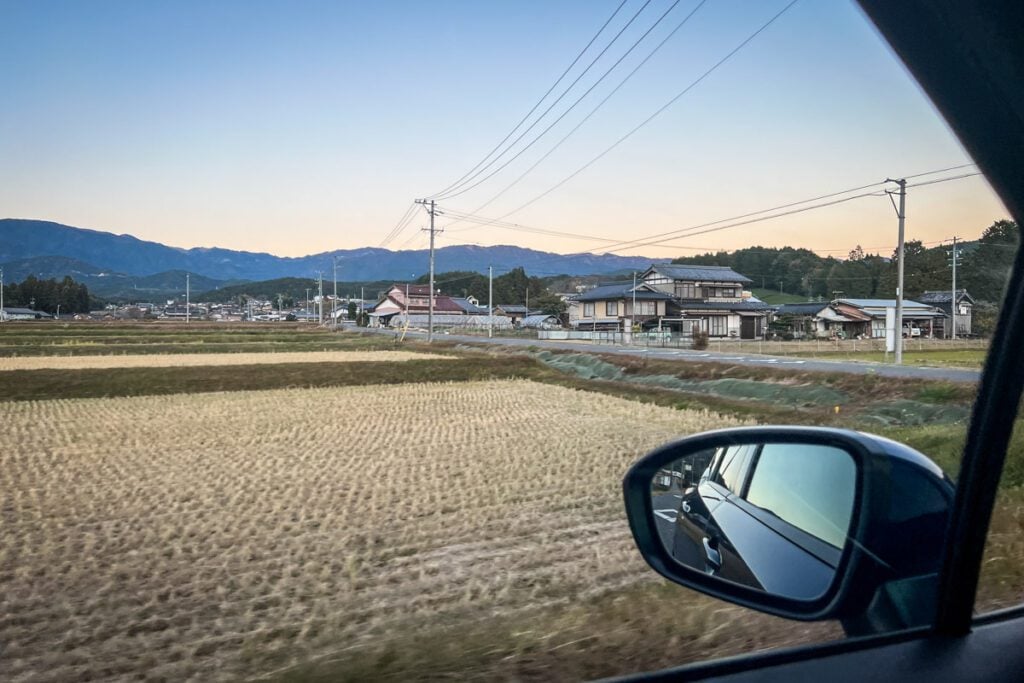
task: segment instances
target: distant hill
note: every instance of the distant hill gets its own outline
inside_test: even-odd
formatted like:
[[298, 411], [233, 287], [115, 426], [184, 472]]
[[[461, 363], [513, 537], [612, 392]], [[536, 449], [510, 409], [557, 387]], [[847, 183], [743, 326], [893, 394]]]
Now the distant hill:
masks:
[[[41, 257], [60, 257], [92, 265], [113, 273], [143, 276], [170, 271], [189, 271], [221, 282], [235, 280], [255, 281], [289, 277], [312, 277], [317, 270], [331, 272], [333, 255], [338, 257], [339, 278], [347, 281], [406, 280], [427, 272], [427, 250], [400, 251], [372, 248], [332, 251], [296, 258], [216, 248], [181, 249], [124, 235], [72, 227], [48, 221], [17, 219], [0, 219], [0, 263], [21, 261]], [[583, 275], [630, 271], [644, 268], [655, 260], [647, 258], [583, 253], [564, 255], [511, 246], [486, 247], [461, 245], [439, 248], [436, 253], [437, 271], [471, 270], [484, 273], [492, 265], [496, 274], [521, 266], [532, 275]]]
[[[32, 275], [40, 279], [60, 279], [67, 275], [72, 277], [75, 281], [86, 285], [91, 295], [97, 298], [114, 301], [143, 301], [149, 299], [156, 301], [184, 295], [186, 287], [186, 271], [166, 271], [146, 276], [131, 275], [109, 271], [84, 261], [60, 256], [42, 256], [0, 263], [6, 283], [19, 282]], [[237, 284], [237, 281], [223, 281], [192, 273], [190, 277], [190, 285], [193, 293], [209, 290], [215, 290], [223, 286]]]

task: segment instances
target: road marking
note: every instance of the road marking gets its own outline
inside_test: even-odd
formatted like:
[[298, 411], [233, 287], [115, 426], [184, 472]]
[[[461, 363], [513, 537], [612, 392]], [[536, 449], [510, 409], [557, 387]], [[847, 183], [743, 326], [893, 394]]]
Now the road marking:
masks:
[[662, 510], [654, 510], [654, 514], [669, 522], [673, 523], [676, 521], [677, 511], [670, 509], [666, 509]]
[[681, 494], [672, 494], [674, 498], [681, 499], [683, 496]]

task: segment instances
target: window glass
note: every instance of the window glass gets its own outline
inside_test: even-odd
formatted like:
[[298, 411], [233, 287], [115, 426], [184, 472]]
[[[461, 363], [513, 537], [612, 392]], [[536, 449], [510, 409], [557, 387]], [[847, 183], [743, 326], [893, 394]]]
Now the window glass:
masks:
[[585, 302], [583, 308], [583, 313], [584, 317], [594, 317], [595, 304], [591, 302]]
[[[1024, 420], [1019, 413], [1009, 445], [989, 528], [979, 582], [976, 604], [976, 610], [979, 614], [1001, 608], [1018, 606], [1024, 602]], [[962, 435], [956, 442], [962, 444]]]
[[815, 445], [785, 444], [768, 444], [763, 447], [755, 462], [746, 497], [747, 501], [772, 513], [796, 527], [838, 548], [844, 547], [853, 508], [856, 483], [856, 465], [851, 455], [840, 449]]
[[606, 313], [607, 316], [614, 316], [618, 315], [618, 302], [609, 301], [605, 303]]
[[744, 473], [752, 451], [754, 447], [750, 446], [739, 446], [727, 449], [721, 465], [714, 479], [718, 483], [734, 493], [739, 493], [742, 486]]

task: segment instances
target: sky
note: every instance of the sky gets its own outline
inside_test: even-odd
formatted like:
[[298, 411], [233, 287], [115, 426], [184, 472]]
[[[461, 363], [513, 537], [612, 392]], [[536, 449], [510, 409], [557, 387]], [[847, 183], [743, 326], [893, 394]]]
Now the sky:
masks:
[[[564, 253], [587, 251], [667, 257], [749, 246], [798, 246], [841, 257], [858, 244], [870, 252], [890, 254], [896, 242], [896, 212], [883, 193], [783, 217], [651, 245], [640, 239], [883, 181], [972, 162], [919, 88], [854, 3], [843, 0], [801, 0], [636, 132], [563, 184], [558, 185], [690, 86], [789, 3], [785, 0], [643, 0], [479, 0], [268, 1], [0, 0], [0, 39], [5, 55], [0, 71], [0, 216], [50, 220], [185, 247], [221, 247], [291, 256], [383, 244], [414, 199], [438, 196], [438, 244], [509, 244]], [[981, 175], [908, 189], [906, 237], [934, 244], [955, 236], [971, 240], [1007, 212]], [[474, 183], [511, 158], [591, 87], [650, 28], [649, 35], [561, 121], [504, 169], [456, 197], [440, 193], [479, 163], [533, 107], [596, 33], [597, 39], [533, 115], [537, 118], [580, 73], [579, 81], [523, 139]], [[486, 203], [549, 152], [693, 10], [691, 18], [583, 125], [505, 193]], [[427, 215], [420, 209], [387, 248], [423, 248]], [[454, 220], [458, 211], [515, 224], [503, 227]], [[910, 179], [909, 184], [975, 172], [971, 167]]]

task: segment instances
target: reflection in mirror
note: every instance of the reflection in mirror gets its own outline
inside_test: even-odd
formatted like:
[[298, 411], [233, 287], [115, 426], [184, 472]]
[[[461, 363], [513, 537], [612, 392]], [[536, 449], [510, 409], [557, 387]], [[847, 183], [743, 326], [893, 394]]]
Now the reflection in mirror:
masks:
[[813, 600], [825, 594], [834, 579], [851, 524], [857, 476], [855, 459], [847, 451], [830, 445], [786, 443], [746, 443], [692, 453], [661, 468], [651, 482], [652, 507], [661, 542], [675, 561], [716, 577], [791, 599]]

